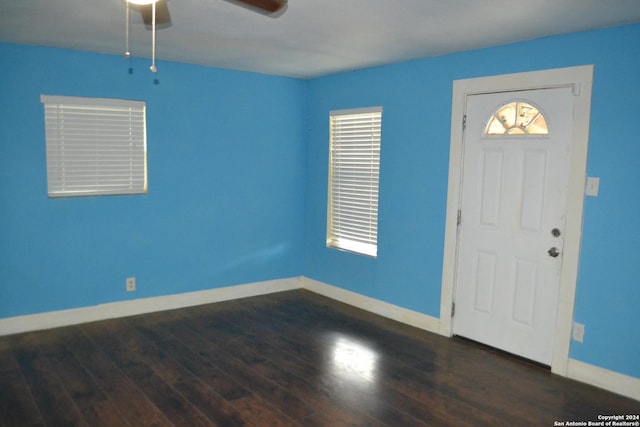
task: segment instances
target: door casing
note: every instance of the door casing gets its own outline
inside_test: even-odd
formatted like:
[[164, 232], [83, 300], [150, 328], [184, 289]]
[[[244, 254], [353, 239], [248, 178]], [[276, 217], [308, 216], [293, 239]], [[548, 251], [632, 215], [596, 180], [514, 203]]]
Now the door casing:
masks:
[[466, 110], [467, 96], [475, 94], [518, 91], [562, 87], [570, 87], [574, 95], [574, 125], [572, 135], [565, 235], [556, 321], [553, 343], [553, 353], [551, 367], [552, 372], [566, 377], [569, 355], [581, 241], [588, 147], [593, 65], [581, 66], [476, 78], [453, 81], [453, 90], [450, 153], [441, 296], [440, 325], [440, 334], [447, 336], [452, 336], [452, 306], [454, 299], [458, 242], [458, 214], [461, 204], [463, 162], [463, 121]]

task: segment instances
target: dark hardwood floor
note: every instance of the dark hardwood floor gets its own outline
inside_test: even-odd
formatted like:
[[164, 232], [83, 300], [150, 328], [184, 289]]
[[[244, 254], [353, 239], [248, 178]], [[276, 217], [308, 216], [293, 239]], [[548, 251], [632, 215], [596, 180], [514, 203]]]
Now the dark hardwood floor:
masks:
[[599, 414], [640, 414], [640, 402], [550, 374], [548, 371], [476, 345], [427, 333], [301, 290], [190, 308], [0, 338], [0, 426], [277, 426], [553, 426], [555, 421], [596, 421]]

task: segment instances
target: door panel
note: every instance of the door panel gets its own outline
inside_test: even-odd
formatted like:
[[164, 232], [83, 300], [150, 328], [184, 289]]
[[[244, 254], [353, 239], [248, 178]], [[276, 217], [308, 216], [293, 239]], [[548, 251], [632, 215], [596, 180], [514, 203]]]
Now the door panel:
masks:
[[478, 250], [475, 257], [476, 273], [473, 278], [475, 281], [473, 288], [475, 296], [474, 299], [475, 302], [474, 307], [475, 312], [491, 315], [492, 311], [493, 300], [496, 278], [497, 254], [484, 251]]
[[524, 161], [521, 180], [523, 184], [521, 192], [522, 196], [522, 201], [520, 209], [520, 232], [541, 233], [543, 208], [545, 196], [545, 172], [547, 169], [547, 154], [545, 151], [531, 150], [524, 153]]
[[502, 150], [483, 150], [481, 154], [482, 179], [480, 182], [479, 192], [480, 204], [480, 223], [483, 227], [499, 227], [502, 190], [504, 157]]
[[513, 320], [527, 326], [533, 326], [533, 321], [535, 309], [535, 293], [536, 289], [538, 265], [528, 260], [518, 259], [515, 265], [515, 275], [514, 279], [515, 291], [513, 309]]
[[[569, 88], [524, 91], [475, 95], [467, 96], [467, 123], [464, 136], [462, 194], [455, 290], [456, 312], [452, 327], [455, 333], [545, 364], [551, 364], [562, 254], [563, 233], [557, 237], [551, 234], [552, 228], [564, 229], [567, 196], [573, 96]], [[549, 129], [548, 135], [486, 135], [487, 123], [497, 110], [514, 100], [521, 100], [535, 106], [543, 114]], [[559, 247], [560, 255], [554, 258], [547, 253], [550, 247]]]

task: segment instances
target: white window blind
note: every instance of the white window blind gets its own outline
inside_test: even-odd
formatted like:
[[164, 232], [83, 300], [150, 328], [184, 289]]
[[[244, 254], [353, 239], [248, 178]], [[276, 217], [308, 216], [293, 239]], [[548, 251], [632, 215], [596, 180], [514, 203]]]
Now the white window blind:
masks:
[[41, 101], [44, 105], [46, 142], [48, 190], [49, 197], [58, 197], [127, 194], [145, 194], [147, 189], [146, 144], [146, 123], [145, 102], [115, 99], [56, 96], [41, 95]]
[[327, 246], [366, 255], [373, 257], [377, 257], [378, 190], [379, 178], [382, 107], [374, 107], [365, 109], [330, 111], [329, 193], [328, 205]]

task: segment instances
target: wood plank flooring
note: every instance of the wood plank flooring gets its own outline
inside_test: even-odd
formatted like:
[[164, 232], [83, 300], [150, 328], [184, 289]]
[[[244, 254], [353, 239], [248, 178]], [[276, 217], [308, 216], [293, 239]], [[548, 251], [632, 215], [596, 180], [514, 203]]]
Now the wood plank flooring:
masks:
[[457, 426], [553, 426], [555, 421], [596, 421], [599, 414], [640, 414], [639, 402], [550, 374], [548, 371], [476, 345], [427, 333], [301, 290], [190, 308], [0, 338], [0, 427], [51, 426]]

